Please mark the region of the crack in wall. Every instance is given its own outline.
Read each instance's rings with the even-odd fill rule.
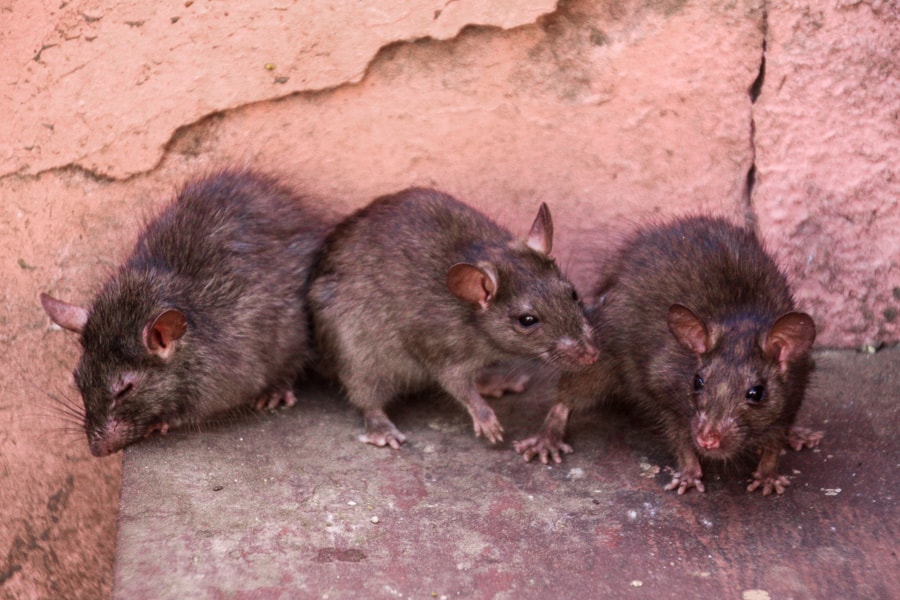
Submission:
[[[76,159],[65,164],[53,166],[33,173],[27,173],[27,165],[15,171],[0,174],[0,183],[9,177],[25,180],[36,180],[45,174],[75,172],[90,180],[102,183],[125,182],[150,174],[162,167],[173,152],[178,152],[178,148],[186,143],[184,154],[195,155],[197,150],[190,150],[200,145],[210,124],[236,113],[269,102],[275,103],[298,97],[317,98],[341,90],[360,86],[368,79],[377,66],[390,59],[397,49],[406,46],[426,43],[447,44],[456,43],[466,36],[486,32],[513,32],[525,28],[539,26],[543,19],[554,16],[563,9],[564,0],[559,0],[554,6],[552,11],[542,13],[533,21],[509,27],[499,25],[479,23],[469,23],[461,26],[454,36],[445,38],[426,35],[393,40],[384,43],[376,49],[369,60],[359,72],[348,76],[344,81],[327,87],[294,90],[287,93],[254,100],[208,112],[174,128],[161,148],[158,160],[147,168],[132,172],[125,176],[116,177],[99,170],[85,167]],[[50,44],[42,47],[33,60],[38,61],[42,51],[58,44]],[[445,8],[458,0],[448,0]]]
[[[754,112],[754,107],[762,92],[766,73],[766,57],[768,37],[768,17],[767,4],[763,2],[761,27],[762,33],[761,54],[758,72],[756,77],[748,89],[748,94],[750,102],[750,126],[749,139],[751,158],[751,163],[746,175],[744,190],[744,209],[746,225],[758,235],[758,218],[753,206],[753,194],[757,181],[756,150],[756,126]]]

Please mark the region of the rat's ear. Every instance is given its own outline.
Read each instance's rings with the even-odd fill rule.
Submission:
[[[808,314],[799,312],[790,312],[780,317],[772,326],[765,338],[762,345],[764,351],[769,358],[778,362],[783,372],[788,364],[807,355],[816,337],[816,333],[814,321]]]
[[[175,348],[175,343],[185,334],[187,327],[187,320],[185,314],[176,309],[168,309],[163,312],[149,325],[145,327],[143,334],[143,340],[146,348],[152,353],[165,360],[171,358]]]
[[[673,304],[669,310],[667,320],[668,328],[681,345],[695,354],[700,355],[708,351],[711,345],[708,329],[702,320],[689,309],[681,304]]]
[[[552,247],[553,225],[549,210],[546,203],[541,203],[537,215],[527,238],[526,244],[529,248],[546,255],[550,254]]]
[[[88,319],[89,313],[87,309],[79,306],[70,304],[52,297],[45,293],[41,293],[40,298],[41,303],[45,311],[54,323],[67,330],[81,334]]]
[[[498,287],[496,274],[491,266],[483,263],[479,266],[466,263],[457,263],[450,268],[447,275],[447,287],[452,294],[463,300],[472,304],[478,304],[483,308],[487,308],[489,302],[494,296]]]

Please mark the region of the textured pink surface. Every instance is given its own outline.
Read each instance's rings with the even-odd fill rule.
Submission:
[[[158,163],[174,130],[215,112],[304,90],[318,90],[358,81],[378,49],[391,42],[428,36],[439,39],[453,36],[468,23],[510,27],[527,23],[553,8],[552,0],[533,0],[497,5],[468,0],[453,2],[422,0],[299,2],[292,1],[223,3],[198,0],[157,2],[84,0],[70,2],[15,0],[3,9],[4,25],[0,38],[5,52],[0,114],[15,114],[17,118],[0,121],[0,137],[8,147],[0,156],[0,173],[36,173],[75,162],[86,169],[117,178],[152,169]]]
[[[799,11],[789,2],[769,2],[768,7],[768,45],[765,83],[755,109],[758,182],[753,198],[753,210],[771,247],[781,258],[796,285],[798,300],[816,317],[822,345],[857,345],[896,341],[900,330],[900,96],[900,6],[892,2],[848,3]]]
[[[90,460],[81,433],[61,434],[59,417],[46,418],[49,396],[77,399],[69,380],[78,347],[60,331],[50,330],[36,298],[44,290],[76,302],[86,301],[131,245],[142,218],[168,199],[179,181],[224,162],[252,163],[293,178],[312,194],[346,211],[379,194],[415,184],[439,186],[482,208],[519,232],[540,201],[549,203],[557,227],[555,253],[582,288],[594,281],[594,265],[633,223],[652,215],[704,210],[755,222],[792,277],[801,307],[817,318],[821,346],[852,346],[897,341],[900,291],[898,236],[898,11],[894,2],[839,2],[824,9],[777,1],[687,3],[679,0],[615,2],[508,2],[333,2],[328,4],[241,2],[227,9],[207,0],[149,3],[78,0],[66,3],[13,0],[0,7],[0,301],[0,409],[11,417],[0,431],[0,552],[0,592],[17,596],[73,590],[109,590],[119,462]],[[95,580],[84,577],[72,548],[88,548],[86,564],[105,565]],[[766,40],[766,75],[755,105],[747,93],[758,74]],[[746,198],[748,170],[755,164],[757,176],[750,200]]]

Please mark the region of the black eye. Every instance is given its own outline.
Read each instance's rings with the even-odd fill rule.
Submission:
[[[579,301],[579,297],[577,291],[573,289],[571,294],[572,298],[573,301],[577,302]]]
[[[518,324],[525,328],[530,328],[538,324],[540,320],[535,316],[530,314],[526,314],[518,317]]]
[[[757,403],[762,402],[765,398],[765,387],[762,385],[752,386],[747,392],[746,395],[747,400],[753,403]]]
[[[705,386],[705,382],[703,378],[699,375],[695,375],[693,382],[693,391],[700,391]]]

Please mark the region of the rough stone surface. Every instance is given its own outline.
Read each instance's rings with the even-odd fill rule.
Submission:
[[[754,108],[757,180],[752,203],[762,230],[797,283],[797,297],[816,319],[824,345],[875,345],[900,338],[900,200],[900,4],[893,2],[845,2],[813,3],[769,1],[765,80]]]
[[[0,409],[5,416],[0,437],[0,597],[101,597],[110,595],[120,458],[91,459],[80,430],[61,416],[56,399],[79,403],[70,375],[78,349],[71,335],[51,328],[36,299],[42,290],[85,303],[128,250],[145,216],[153,213],[187,177],[225,163],[257,164],[289,178],[344,211],[407,185],[436,185],[480,207],[523,234],[539,201],[549,202],[556,226],[555,254],[582,288],[593,283],[593,261],[614,246],[624,231],[648,216],[701,210],[755,223],[789,268],[802,306],[820,322],[820,345],[845,346],[896,341],[900,283],[897,276],[897,8],[890,2],[842,2],[818,10],[803,2],[645,0],[530,2],[331,2],[329,11],[304,12],[317,3],[248,1],[227,9],[207,0],[146,3],[79,0],[64,2],[13,0],[0,4],[0,224]],[[766,74],[754,105],[749,92],[759,72],[764,39],[767,45]],[[755,163],[756,185],[749,191],[747,173]]]
[[[897,349],[872,357],[850,351],[818,353],[818,371],[800,422],[827,431],[820,449],[785,455],[783,469],[792,482],[780,498],[745,492],[750,469],[707,470],[707,493],[681,496],[662,490],[674,461],[653,431],[608,408],[575,416],[569,438],[576,451],[560,465],[527,464],[505,443],[495,448],[472,435],[470,419],[461,408],[443,396],[423,396],[415,403],[394,406],[395,422],[410,438],[400,451],[366,445],[355,439],[363,428],[360,414],[331,391],[301,386],[298,406],[200,435],[178,434],[154,438],[126,450],[116,570],[115,598],[430,598],[624,598],[633,594],[655,598],[742,598],[751,590],[765,591],[767,598],[895,598],[900,585],[895,553],[899,522],[894,473],[900,453],[892,425],[900,416],[893,394],[900,384]],[[492,402],[511,440],[533,433],[548,405],[534,387],[527,395]]]
[[[173,131],[212,113],[305,90],[318,90],[358,81],[379,49],[392,42],[423,37],[448,38],[470,23],[508,27],[530,23],[556,6],[554,0],[530,0],[497,4],[465,0],[372,1],[342,0],[325,3],[296,1],[221,3],[199,0],[160,2],[77,0],[73,2],[14,0],[2,9],[5,22],[13,23],[0,36],[7,57],[0,78],[3,89],[0,113],[18,117],[0,122],[0,137],[7,147],[0,157],[0,173],[35,173],[73,163],[105,176],[122,177],[153,168],[161,158]]]

